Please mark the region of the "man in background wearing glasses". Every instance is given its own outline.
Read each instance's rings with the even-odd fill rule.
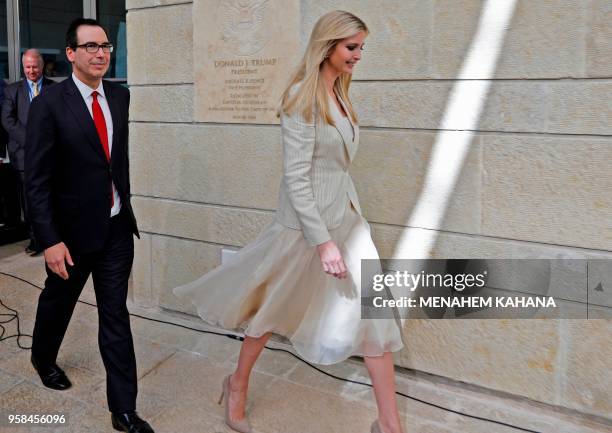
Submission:
[[[40,52],[35,49],[27,49],[22,56],[23,71],[25,78],[7,86],[3,103],[1,117],[2,125],[9,135],[8,146],[9,161],[16,174],[15,178],[19,183],[19,191],[21,210],[30,240],[25,249],[26,253],[36,255],[43,251],[37,241],[30,222],[29,213],[26,202],[24,183],[24,164],[27,121],[31,101],[40,94],[46,91],[55,82],[43,76],[44,62]]]
[[[152,428],[136,414],[137,376],[134,348],[126,302],[129,276],[134,256],[133,235],[139,233],[130,202],[128,151],[128,126],[129,92],[125,87],[102,79],[108,69],[113,48],[104,29],[95,20],[80,18],[71,23],[66,36],[66,55],[73,68],[73,75],[33,101],[30,111],[26,143],[26,190],[31,217],[37,240],[44,249],[47,278],[39,299],[32,344],[32,362],[45,386],[59,390],[68,389],[72,384],[55,361],[77,300],[88,277],[92,275],[99,316],[99,346],[106,372],[107,398],[113,427],[117,430],[133,433],[152,433]]]

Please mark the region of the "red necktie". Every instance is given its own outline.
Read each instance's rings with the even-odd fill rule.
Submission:
[[[108,140],[108,136],[106,124],[103,112],[99,103],[97,99],[98,94],[97,90],[92,93],[93,101],[92,106],[93,118],[96,129],[101,142],[108,162],[110,163],[110,153]],[[114,195],[112,187],[112,179],[111,181],[111,209],[114,205]]]

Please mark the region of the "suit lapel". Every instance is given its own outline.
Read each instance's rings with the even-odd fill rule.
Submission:
[[[86,104],[74,81],[70,77],[65,80],[66,84],[65,86],[64,97],[68,107],[74,116],[78,124],[88,139],[87,140],[97,154],[106,162],[107,162],[105,154],[94,123]]]
[[[352,149],[351,160],[352,160],[356,151],[358,147],[359,141],[359,125],[354,123],[353,120],[350,115],[348,115],[349,112],[346,105],[344,101],[340,97],[338,98],[345,112],[348,116],[348,119],[352,127],[353,131]]]
[[[43,76],[42,86],[41,90],[41,94],[47,91],[48,86],[53,85],[54,83],[53,81]]]
[[[29,92],[29,86],[26,78],[22,80],[23,84],[19,90],[19,97],[20,101],[19,102],[20,106],[25,107],[26,107],[26,111],[29,110],[30,101]]]
[[[332,116],[334,119],[335,126],[342,138],[350,161],[352,161],[357,148],[358,140],[358,127],[353,122],[349,114],[347,117],[353,130],[353,134],[349,131],[339,126],[344,117],[333,100],[330,95],[330,103],[332,107]],[[348,111],[346,106],[340,97],[338,99],[347,115]]]

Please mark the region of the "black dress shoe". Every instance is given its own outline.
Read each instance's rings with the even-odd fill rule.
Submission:
[[[25,251],[28,255],[32,256],[36,256],[43,252],[44,251],[39,245],[37,241],[31,240],[29,244],[25,249]]]
[[[32,364],[37,372],[44,386],[52,389],[59,390],[65,390],[71,387],[72,385],[70,381],[67,377],[62,369],[55,364],[51,366],[47,367],[39,367],[32,356],[31,360]]]
[[[111,417],[112,425],[115,430],[130,433],[154,433],[154,431],[148,423],[140,418],[135,412],[128,413],[118,414],[113,413]]]
[[[41,255],[44,251],[45,250],[39,249],[35,249],[30,253],[28,254],[32,257],[37,257]]]
[[[35,247],[31,241],[29,245],[25,247],[25,253],[29,255],[33,253],[35,251]]]

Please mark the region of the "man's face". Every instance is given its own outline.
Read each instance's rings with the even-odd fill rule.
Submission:
[[[100,47],[96,53],[88,53],[85,47],[78,47],[74,49],[67,47],[66,52],[68,59],[72,64],[74,72],[77,77],[86,83],[90,83],[99,82],[108,70],[110,62],[110,53],[105,53]],[[100,26],[80,25],[77,30],[77,45],[91,43],[104,44],[109,42],[105,32]]]
[[[43,62],[41,58],[37,56],[26,55],[23,58],[22,62],[24,73],[27,79],[34,82],[38,81],[42,75],[43,71]]]

